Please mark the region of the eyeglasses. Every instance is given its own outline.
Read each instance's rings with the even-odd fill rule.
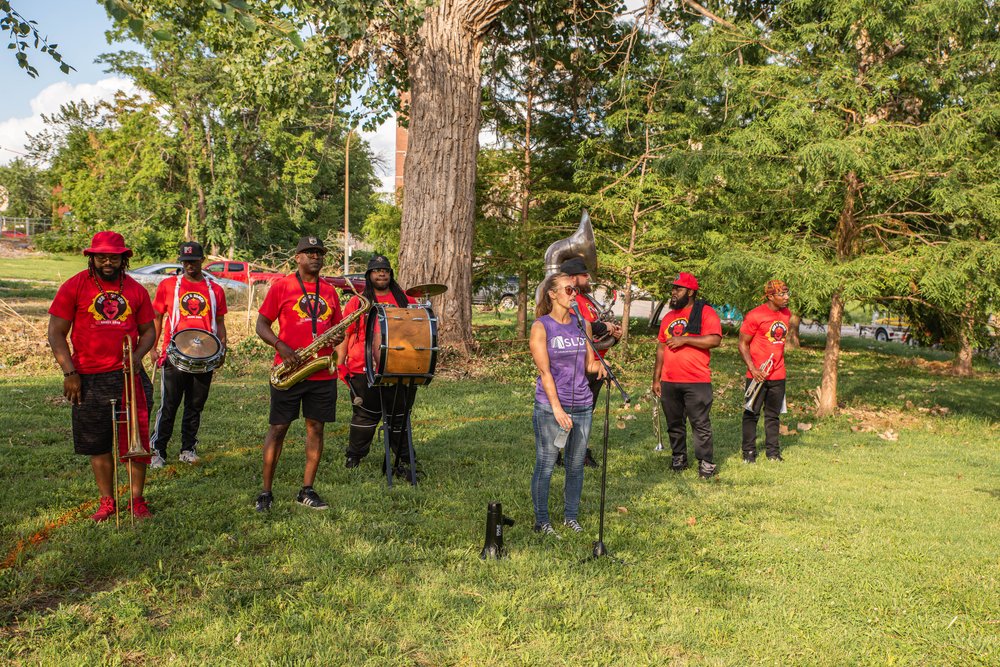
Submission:
[[[790,292],[786,290],[787,291],[779,292],[775,293],[774,296],[781,297],[788,297],[790,296]]]

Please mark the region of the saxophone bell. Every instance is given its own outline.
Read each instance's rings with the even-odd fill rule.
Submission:
[[[337,354],[335,349],[331,355],[317,356],[319,350],[328,345],[369,310],[371,305],[370,301],[359,293],[355,292],[359,300],[359,307],[347,317],[330,329],[314,339],[310,344],[296,350],[298,361],[283,361],[272,369],[270,377],[270,384],[278,390],[286,390],[303,380],[318,372],[336,367],[337,361]]]

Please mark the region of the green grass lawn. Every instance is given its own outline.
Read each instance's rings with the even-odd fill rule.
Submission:
[[[318,513],[293,504],[303,465],[301,422],[292,427],[276,480],[274,509],[262,517],[250,508],[260,484],[260,444],[267,424],[266,350],[249,342],[237,347],[213,390],[201,429],[202,464],[151,471],[147,495],[156,517],[135,529],[92,524],[79,507],[97,496],[86,460],[71,453],[69,408],[58,400],[61,384],[55,373],[0,376],[0,478],[10,490],[0,497],[0,557],[62,517],[39,544],[26,545],[0,575],[0,663],[19,664],[701,665],[997,664],[1000,653],[1000,414],[1000,375],[985,368],[975,380],[929,374],[914,361],[942,355],[851,340],[842,357],[841,397],[846,414],[820,423],[811,417],[811,390],[818,384],[822,352],[818,339],[790,356],[789,425],[799,433],[782,439],[786,462],[743,465],[739,457],[740,373],[733,339],[714,355],[716,400],[713,412],[718,479],[702,483],[693,470],[672,474],[667,452],[655,452],[649,403],[640,400],[649,385],[653,348],[650,335],[610,354],[637,403],[628,411],[612,400],[606,544],[621,561],[585,562],[598,527],[599,475],[588,469],[580,518],[586,533],[547,540],[531,532],[533,367],[523,345],[485,342],[513,338],[510,316],[476,316],[483,347],[474,378],[447,368],[431,386],[420,390],[414,414],[415,443],[426,477],[421,486],[386,488],[375,454],[353,471],[342,467],[350,405],[341,391],[337,423],[328,425],[327,448],[316,486],[332,508]],[[505,532],[508,559],[481,562],[486,504],[497,499],[517,524]],[[553,478],[552,518],[562,523],[562,472]],[[602,419],[596,419],[592,443],[599,448]],[[895,442],[878,436],[889,428],[900,434]]]
[[[61,253],[59,254],[44,254],[34,255],[29,258],[21,257],[0,257],[0,279],[12,279],[42,281],[54,281],[60,283],[82,270],[86,268],[86,258],[80,253]]]

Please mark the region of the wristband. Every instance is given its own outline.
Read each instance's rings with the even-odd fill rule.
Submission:
[[[67,378],[79,374],[77,370],[73,369],[75,370],[68,372],[64,372],[64,378]]]

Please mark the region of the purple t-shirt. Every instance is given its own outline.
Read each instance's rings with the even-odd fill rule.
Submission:
[[[539,318],[545,329],[550,371],[553,377],[559,401],[564,411],[575,407],[590,406],[593,402],[593,395],[590,390],[586,374],[586,367],[588,356],[585,339],[578,328],[576,315],[571,314],[568,324],[559,324],[549,314]],[[549,405],[549,399],[545,392],[539,375],[536,380],[536,401]]]

